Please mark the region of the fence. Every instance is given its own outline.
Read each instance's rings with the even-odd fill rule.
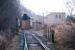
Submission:
[[[54,42],[54,32],[51,28],[50,26],[46,26],[44,29],[44,37],[48,39],[48,41]]]

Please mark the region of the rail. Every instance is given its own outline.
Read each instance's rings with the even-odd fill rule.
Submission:
[[[35,37],[45,50],[50,50],[47,46],[43,44],[41,40],[37,37],[36,38],[35,34],[31,34],[34,36],[32,37]]]
[[[25,42],[24,46],[24,50],[28,50],[26,38],[25,33],[24,34],[24,38]]]

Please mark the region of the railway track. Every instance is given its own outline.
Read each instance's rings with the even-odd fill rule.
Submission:
[[[35,34],[24,32],[24,43],[25,41],[24,46],[24,50],[51,50],[45,46],[42,42]]]

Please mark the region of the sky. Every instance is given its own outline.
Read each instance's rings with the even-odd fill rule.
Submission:
[[[65,5],[65,0],[24,0],[20,0],[21,4],[26,7],[26,8],[32,10],[35,14],[44,15],[42,14],[46,15],[50,13],[51,12],[68,12],[68,11]],[[66,0],[67,1],[69,0]]]

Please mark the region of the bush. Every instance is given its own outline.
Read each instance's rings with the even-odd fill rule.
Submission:
[[[64,48],[69,48],[75,49],[75,23],[73,23],[67,24],[66,22],[64,23],[59,25],[55,25],[57,26],[53,28],[55,29],[53,29],[55,32],[54,36],[56,44],[59,46],[60,46],[64,47],[62,49],[64,50]],[[70,49],[66,49],[68,50]]]

